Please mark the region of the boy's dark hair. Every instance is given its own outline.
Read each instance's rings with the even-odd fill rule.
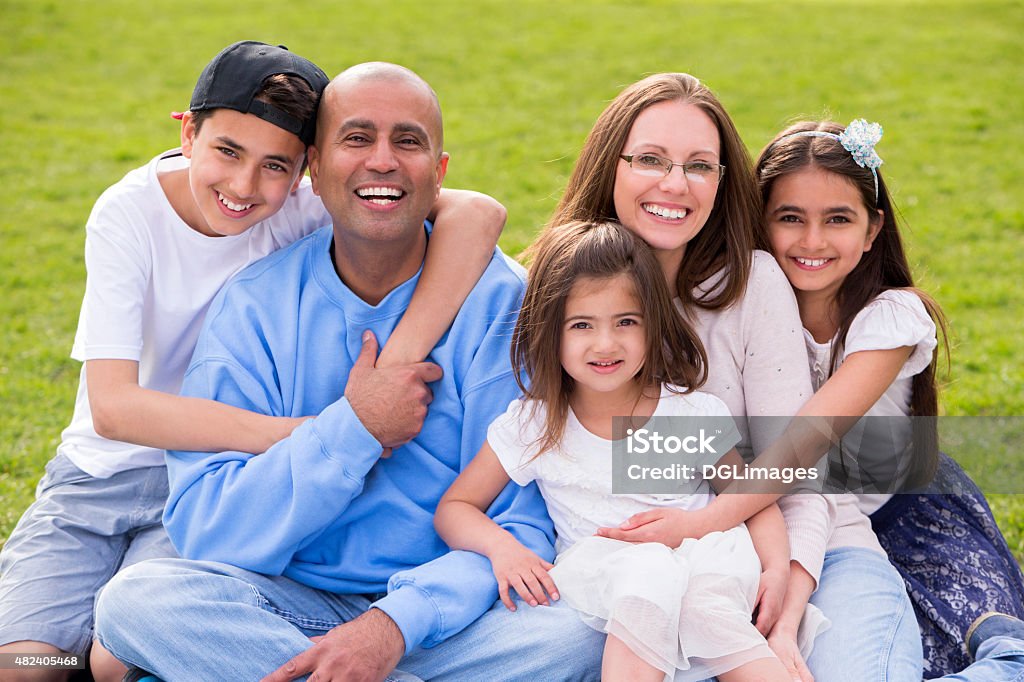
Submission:
[[[305,80],[292,74],[275,74],[266,78],[256,91],[254,99],[271,106],[299,121],[315,120],[320,93],[315,92]],[[193,112],[192,120],[197,134],[200,130],[202,123],[221,107],[201,109]]]
[[[276,46],[254,41],[240,41],[225,48],[209,62],[199,77],[191,98],[190,107],[197,132],[207,114],[203,113],[223,108],[254,115],[296,135],[307,146],[313,143],[316,129],[316,116],[319,99],[328,83],[328,78],[321,69],[308,60],[291,52],[285,46]]]

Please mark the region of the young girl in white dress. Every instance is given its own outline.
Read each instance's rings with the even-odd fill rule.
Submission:
[[[602,665],[603,680],[701,680],[717,675],[721,680],[791,679],[751,620],[767,583],[784,584],[788,577],[789,548],[779,508],[772,504],[738,527],[685,541],[675,549],[656,543],[629,543],[593,535],[598,527],[617,524],[633,514],[656,507],[702,508],[722,481],[694,477],[681,481],[674,494],[613,494],[613,443],[659,416],[717,417],[716,452],[679,460],[700,472],[703,464],[744,466],[734,447],[740,437],[719,398],[692,390],[703,382],[707,358],[696,335],[674,307],[661,269],[649,248],[635,234],[615,223],[574,222],[544,232],[531,249],[534,257],[531,276],[511,349],[517,374],[530,376],[529,386],[489,428],[487,443],[440,501],[434,522],[441,537],[454,549],[473,550],[491,559],[501,599],[510,610],[517,609],[511,590],[532,607],[560,598],[579,611],[586,623],[609,634]],[[536,480],[547,504],[557,533],[555,565],[529,551],[482,513],[510,480],[522,486]],[[821,618],[807,621],[822,626]]]

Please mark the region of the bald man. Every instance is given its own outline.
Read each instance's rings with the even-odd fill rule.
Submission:
[[[510,336],[524,287],[524,271],[498,250],[446,335],[425,362],[392,369],[375,369],[377,345],[384,342],[408,305],[422,265],[430,230],[424,221],[439,192],[449,160],[442,146],[441,111],[434,91],[412,71],[392,64],[370,63],[347,69],[327,87],[320,108],[316,144],[308,150],[312,183],[331,216],[333,224],[244,271],[226,287],[212,305],[182,392],[273,415],[317,415],[263,454],[169,452],[170,492],[164,522],[183,559],[145,562],[119,574],[103,592],[97,606],[97,631],[102,644],[122,660],[168,680],[291,680],[310,674],[317,680],[448,679],[597,679],[603,638],[561,605],[507,611],[499,601],[490,563],[479,554],[449,551],[433,530],[432,517],[439,498],[484,442],[488,425],[518,393],[509,361]],[[553,558],[553,531],[537,489],[510,485],[489,510],[493,518],[539,556]],[[387,459],[381,448],[401,444]]]

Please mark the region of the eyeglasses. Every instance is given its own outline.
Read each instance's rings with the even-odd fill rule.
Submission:
[[[652,153],[644,153],[631,155],[620,155],[620,158],[628,163],[634,173],[644,176],[657,177],[669,175],[674,166],[681,167],[686,178],[691,182],[709,184],[718,184],[724,176],[725,169],[724,165],[699,161],[683,163],[676,163],[667,158]]]

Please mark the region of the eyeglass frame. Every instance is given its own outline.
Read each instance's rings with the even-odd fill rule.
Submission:
[[[637,156],[651,156],[665,161],[668,165],[662,166],[665,170],[664,177],[667,177],[671,172],[673,167],[678,166],[682,168],[685,177],[689,180],[695,180],[687,172],[687,167],[696,164],[701,164],[713,167],[717,167],[719,170],[716,185],[721,183],[726,170],[726,166],[722,164],[702,161],[679,163],[674,162],[666,157],[660,155],[647,152],[637,154],[620,154],[619,158],[627,162],[631,169],[636,171],[633,165],[633,159]],[[698,175],[696,179],[700,181],[704,179]]]

